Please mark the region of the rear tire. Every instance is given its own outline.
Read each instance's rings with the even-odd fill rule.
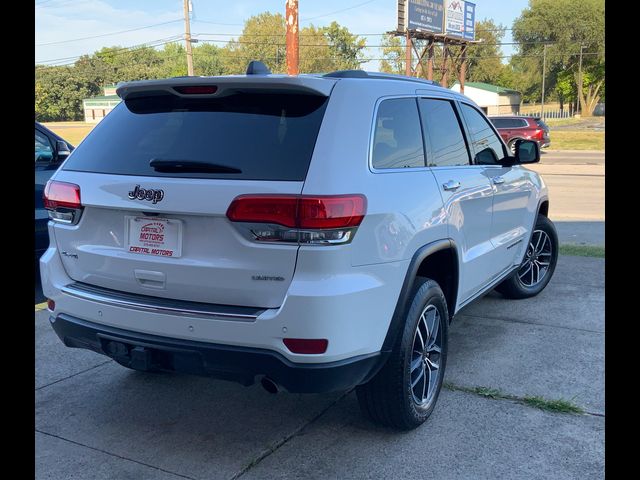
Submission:
[[[497,286],[496,290],[508,298],[515,299],[521,299],[536,296],[546,287],[553,275],[557,262],[559,242],[554,224],[546,216],[538,215],[533,234],[527,249],[522,263],[517,271],[510,277]]]
[[[392,351],[386,363],[378,373],[367,383],[356,387],[356,394],[362,411],[374,422],[397,429],[406,430],[414,429],[426,421],[433,411],[442,386],[446,363],[449,316],[445,296],[436,281],[425,278],[419,278],[402,330],[399,334]]]

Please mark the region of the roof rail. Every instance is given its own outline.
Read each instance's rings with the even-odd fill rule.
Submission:
[[[336,78],[363,78],[376,79],[399,80],[410,81],[425,84],[436,86],[440,86],[440,84],[435,81],[395,74],[376,72],[367,72],[363,70],[340,70],[329,73],[323,75],[323,77]]]

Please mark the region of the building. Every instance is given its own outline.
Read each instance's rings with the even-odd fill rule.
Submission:
[[[115,93],[116,89],[116,85],[109,85],[104,87],[104,95],[90,98],[83,100],[83,106],[85,122],[92,123],[97,123],[121,101],[120,97]]]
[[[511,115],[519,113],[521,101],[521,94],[517,91],[498,86],[480,82],[465,82],[464,89],[464,94],[473,100],[488,115]],[[450,89],[460,93],[460,85],[457,81]]]

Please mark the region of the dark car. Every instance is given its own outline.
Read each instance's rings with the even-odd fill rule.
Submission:
[[[513,154],[515,153],[515,141],[519,139],[536,140],[540,148],[547,148],[550,144],[549,126],[540,118],[536,117],[512,116],[501,116],[499,117],[489,117],[490,121],[494,124],[498,132]]]
[[[42,255],[47,248],[49,243],[47,226],[48,220],[48,213],[43,204],[43,194],[46,183],[60,165],[68,156],[74,148],[74,147],[59,136],[39,123],[35,121],[35,254],[36,260]]]

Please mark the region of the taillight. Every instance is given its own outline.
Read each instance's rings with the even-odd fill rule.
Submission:
[[[284,338],[283,342],[292,353],[303,354],[321,354],[326,352],[328,345],[328,339],[304,339]]]
[[[541,140],[543,137],[543,132],[545,132],[541,129],[536,129],[535,133],[534,134],[534,138]]]
[[[50,219],[64,223],[76,224],[79,219],[82,206],[81,204],[80,187],[75,184],[50,180],[46,184],[43,196],[44,207],[48,210]]]
[[[253,240],[264,241],[295,242],[313,244],[333,244],[349,242],[366,213],[366,196],[358,194],[351,195],[316,196],[302,195],[242,195],[234,199],[227,211],[227,217],[233,222],[252,224],[246,227]]]

